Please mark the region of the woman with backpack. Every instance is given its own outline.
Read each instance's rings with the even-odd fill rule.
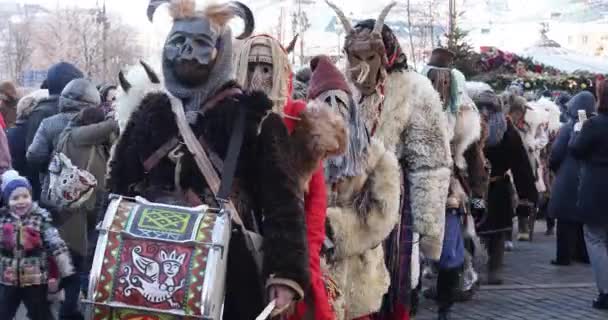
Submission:
[[[63,153],[71,162],[74,167],[89,173],[95,178],[96,184],[92,193],[83,203],[75,208],[63,208],[59,210],[58,219],[59,232],[70,248],[76,267],[80,273],[81,278],[80,287],[66,288],[66,300],[64,304],[77,304],[80,290],[86,291],[88,287],[88,276],[93,256],[96,235],[95,228],[98,217],[101,213],[106,196],[105,187],[105,181],[106,165],[109,157],[111,145],[118,135],[118,123],[114,120],[105,120],[104,111],[97,107],[87,107],[79,112],[60,135],[57,144],[57,152]]]

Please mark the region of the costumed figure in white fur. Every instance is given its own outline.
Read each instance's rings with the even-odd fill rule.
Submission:
[[[393,31],[383,23],[394,3],[384,9],[377,20],[363,20],[353,27],[341,10],[330,3],[344,27],[346,36],[344,48],[347,56],[346,72],[353,91],[353,96],[363,117],[365,126],[372,137],[382,141],[386,149],[395,152],[402,170],[403,184],[403,199],[399,224],[385,243],[386,260],[391,278],[391,286],[380,313],[392,319],[408,319],[410,311],[411,289],[417,286],[419,271],[419,260],[416,256],[414,243],[419,245],[426,258],[437,261],[441,254],[444,229],[445,209],[452,164],[446,118],[443,112],[439,96],[426,77],[407,69],[407,60]]]
[[[540,150],[540,174],[542,178],[541,180],[545,187],[545,191],[539,195],[539,201],[538,205],[539,211],[539,216],[545,217],[547,226],[546,235],[554,235],[555,219],[548,213],[548,204],[551,197],[553,182],[555,178],[554,174],[550,169],[549,160],[551,151],[553,144],[557,137],[562,123],[560,122],[561,112],[560,107],[554,102],[547,98],[543,97],[538,100],[528,104],[533,110],[544,110],[546,118],[542,121],[546,124],[543,127],[548,137],[548,142],[546,146]]]
[[[429,63],[423,71],[440,95],[447,118],[454,164],[446,213],[446,232],[444,236],[444,246],[438,274],[437,287],[425,291],[425,296],[438,299],[440,320],[446,317],[454,300],[472,299],[473,289],[479,278],[473,267],[472,258],[476,251],[479,252],[479,239],[475,233],[474,220],[471,214],[483,215],[485,208],[485,197],[487,189],[488,173],[480,139],[482,131],[480,115],[475,105],[466,92],[466,79],[460,71],[452,67],[455,55],[447,49],[437,48],[432,53]],[[463,270],[465,275],[464,288],[460,287],[460,280]],[[464,252],[463,238],[467,238],[468,252]]]
[[[360,111],[352,99],[351,92],[344,76],[333,64],[327,55],[314,58],[311,62],[312,75],[308,92],[309,108],[329,108],[338,114],[348,123],[349,133],[347,154],[325,160],[326,182],[328,187],[327,234],[333,246],[324,251],[323,262],[338,289],[332,300],[337,319],[358,319],[372,314],[380,310],[383,298],[389,287],[390,279],[386,264],[382,243],[389,235],[398,222],[401,187],[400,168],[394,153],[386,149],[381,141],[370,137],[361,117]]]

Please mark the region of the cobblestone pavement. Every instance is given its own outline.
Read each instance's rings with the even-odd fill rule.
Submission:
[[[456,304],[453,309],[453,320],[569,320],[573,319],[590,320],[608,320],[608,312],[603,312],[591,308],[591,302],[595,297],[597,293],[593,280],[590,266],[579,264],[566,267],[558,267],[550,265],[549,261],[555,256],[555,236],[544,236],[544,224],[539,221],[537,225],[537,231],[534,242],[517,242],[514,251],[506,253],[504,270],[505,284],[501,286],[483,286],[471,302]],[[415,320],[436,320],[436,309],[433,301],[423,300],[420,311]],[[22,307],[16,320],[26,320],[25,313]],[[425,287],[431,284],[430,280],[425,280]]]
[[[588,265],[576,264],[565,267],[552,266],[549,262],[555,256],[555,236],[544,236],[545,227],[543,222],[538,220],[534,242],[516,242],[514,251],[506,253],[504,270],[505,284],[501,286],[482,286],[472,301],[456,304],[453,309],[453,320],[492,320],[496,319],[513,320],[585,319],[592,320],[608,320],[608,311],[595,310],[591,306],[591,301],[597,296],[597,290],[593,282],[591,269]],[[436,310],[434,302],[423,299],[422,305],[416,320],[436,320]],[[430,280],[425,280],[424,285],[428,286],[432,284]]]

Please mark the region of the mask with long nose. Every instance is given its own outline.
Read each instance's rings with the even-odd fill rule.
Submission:
[[[274,85],[273,80],[274,71],[273,67],[272,50],[269,45],[257,44],[252,46],[249,53],[248,62],[247,78],[245,86],[247,90],[257,91],[261,91],[270,96]]]
[[[392,2],[382,10],[377,20],[374,21],[373,28],[367,28],[360,24],[353,28],[350,21],[339,8],[332,3],[326,0],[327,4],[335,11],[338,18],[344,26],[346,34],[344,49],[347,55],[349,64],[348,75],[357,88],[363,95],[367,96],[376,92],[378,87],[383,83],[387,75],[387,66],[389,66],[389,60],[382,34],[385,18],[396,3]]]

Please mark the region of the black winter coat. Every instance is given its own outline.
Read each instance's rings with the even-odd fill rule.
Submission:
[[[22,175],[25,175],[26,167],[26,159],[25,155],[27,150],[26,148],[26,144],[27,122],[23,120],[18,120],[15,126],[7,130],[7,136],[11,157],[12,163],[12,167]]]
[[[578,196],[579,179],[580,161],[574,158],[568,149],[568,145],[573,133],[574,122],[568,122],[562,126],[552,146],[549,162],[549,168],[556,173],[552,188],[552,195],[549,201],[548,210],[550,216],[565,221],[578,222],[578,208],[576,204]]]
[[[56,114],[59,112],[59,96],[49,96],[48,98],[41,101],[34,108],[28,118],[27,123],[27,133],[25,137],[26,149],[30,146],[40,125],[43,120]]]
[[[24,120],[17,120],[16,126],[7,130],[7,135],[12,161],[12,167],[16,170],[23,176],[27,177],[32,187],[32,194],[35,201],[39,200],[41,189],[38,172],[39,171],[28,165],[26,157],[27,147],[27,137],[29,125],[29,118]]]
[[[480,233],[489,232],[502,229],[511,228],[514,214],[514,210],[512,198],[512,188],[510,179],[507,174],[510,169],[514,179],[514,183],[520,200],[527,200],[535,203],[538,197],[538,193],[535,186],[535,176],[533,172],[524,146],[520,136],[509,120],[507,129],[502,140],[498,145],[485,148],[484,152],[491,165],[490,182],[488,194],[488,215],[487,219],[479,228]]]
[[[578,199],[579,215],[581,223],[593,225],[608,225],[608,212],[607,208],[608,192],[608,113],[602,111],[599,115],[586,121],[581,131],[573,136],[570,142],[569,148],[575,158],[581,160],[580,181]]]

